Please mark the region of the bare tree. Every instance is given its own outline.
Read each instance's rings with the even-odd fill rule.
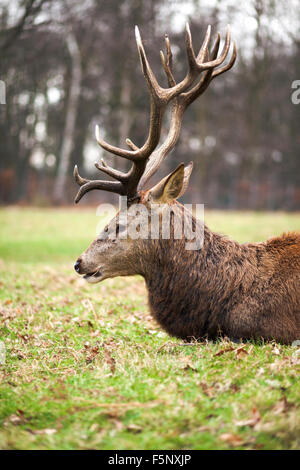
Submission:
[[[32,27],[37,16],[40,12],[44,4],[50,1],[48,0],[27,0],[19,2],[18,9],[24,7],[24,11],[20,18],[16,23],[16,24],[1,31],[0,36],[0,49],[2,53],[11,47],[19,36],[20,36],[25,28]]]
[[[64,191],[66,183],[66,179],[74,140],[75,126],[77,112],[80,95],[82,70],[81,63],[81,56],[79,47],[75,35],[71,32],[69,32],[66,37],[66,43],[71,59],[71,74],[70,87],[66,111],[65,125],[64,130],[59,163],[57,175],[54,186],[53,198],[57,202],[61,202],[64,198]]]

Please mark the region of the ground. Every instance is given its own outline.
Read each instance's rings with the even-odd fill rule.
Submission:
[[[284,346],[277,344],[235,344],[228,341],[187,345],[165,334],[149,316],[144,281],[140,277],[109,280],[91,286],[77,276],[73,269],[73,263],[94,237],[98,221],[94,209],[32,209],[19,207],[0,210],[0,348],[7,350],[0,367],[0,449],[295,449],[300,448],[300,346]],[[262,240],[288,230],[300,230],[300,214],[266,213],[236,213],[206,212],[206,221],[212,230],[225,233],[241,242]]]

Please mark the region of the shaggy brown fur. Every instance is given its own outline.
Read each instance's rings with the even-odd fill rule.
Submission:
[[[141,274],[145,279],[149,294],[149,303],[152,315],[169,334],[186,340],[195,339],[214,339],[221,335],[234,339],[276,340],[285,344],[300,338],[300,233],[288,233],[261,243],[239,244],[221,235],[211,232],[205,225],[203,247],[199,250],[186,250],[186,239],[142,239],[138,240],[126,239],[96,239],[77,261],[75,268],[80,274],[85,274],[88,282],[99,282],[109,277]],[[175,215],[171,220],[171,231],[178,218],[176,214],[182,213],[183,206],[174,200],[172,206]],[[112,220],[103,232],[107,233],[115,226]]]
[[[219,336],[225,335],[231,338],[275,340],[284,343],[288,343],[300,338],[300,233],[289,233],[262,243],[248,244],[241,245],[211,231],[205,226],[204,245],[200,251],[186,251],[183,240],[172,240],[144,241],[141,247],[141,268],[139,273],[144,276],[149,293],[149,303],[152,314],[164,329],[170,334],[186,340],[193,338],[203,338],[214,339]]]

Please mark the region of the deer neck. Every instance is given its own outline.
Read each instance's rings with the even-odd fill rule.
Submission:
[[[224,305],[228,304],[227,299],[234,301],[235,292],[239,291],[241,285],[245,286],[252,281],[247,273],[247,248],[222,236],[212,232],[205,226],[204,231],[204,244],[200,250],[186,250],[184,240],[160,240],[152,244],[152,251],[148,249],[148,256],[143,265],[141,272],[145,279],[148,290],[151,313],[162,327],[170,334],[185,339],[205,337],[214,338],[219,334],[224,315]]]

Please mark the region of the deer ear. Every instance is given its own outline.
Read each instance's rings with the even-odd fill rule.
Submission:
[[[189,180],[192,171],[193,165],[192,161],[185,168],[182,162],[174,171],[164,178],[156,185],[149,191],[154,202],[162,204],[163,203],[167,203],[179,197],[184,193],[188,186]]]

